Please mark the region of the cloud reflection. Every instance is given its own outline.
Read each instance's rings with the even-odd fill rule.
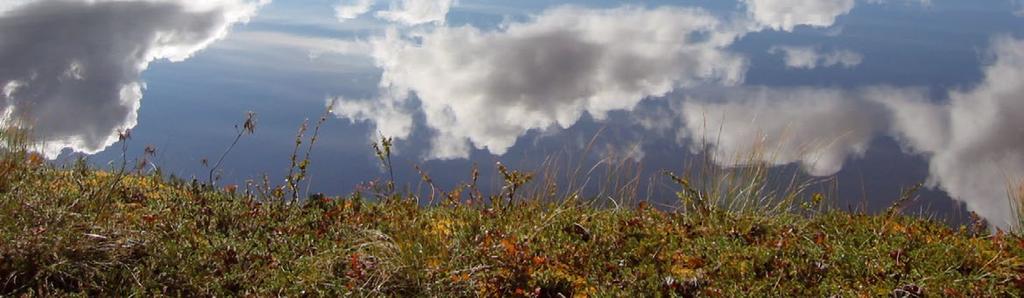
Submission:
[[[573,126],[585,112],[601,120],[610,111],[631,109],[644,98],[662,96],[678,87],[711,82],[730,85],[742,82],[747,60],[725,49],[741,34],[704,10],[683,8],[644,9],[631,7],[601,10],[572,7],[563,7],[547,11],[528,22],[510,24],[502,30],[489,32],[470,27],[440,28],[409,38],[400,37],[396,31],[375,42],[374,58],[384,71],[381,87],[383,95],[375,100],[338,99],[335,111],[339,116],[357,121],[371,121],[385,134],[405,139],[411,132],[410,120],[414,113],[423,112],[426,126],[434,132],[430,157],[443,159],[467,157],[471,146],[501,155],[528,131]],[[414,98],[419,107],[409,109]]]
[[[3,88],[0,104],[3,123],[30,125],[46,156],[54,158],[65,148],[87,153],[95,153],[117,141],[117,131],[134,128],[144,85],[139,76],[151,62],[158,60],[182,61],[224,35],[232,24],[248,20],[263,3],[238,0],[216,1],[40,1],[11,6],[0,12],[0,84]]]
[[[1005,188],[1010,178],[1024,178],[1024,143],[1020,143],[1024,116],[1024,82],[1024,42],[1004,37],[992,42],[992,63],[985,68],[985,81],[970,89],[948,91],[949,102],[930,98],[924,87],[865,86],[851,90],[837,88],[742,86],[749,60],[728,50],[735,41],[752,32],[765,29],[790,31],[799,26],[831,27],[838,17],[853,10],[854,1],[746,0],[747,19],[726,20],[699,9],[673,7],[596,9],[565,7],[548,10],[525,22],[507,24],[495,31],[484,31],[470,26],[434,28],[410,33],[394,30],[374,42],[373,58],[384,72],[380,97],[375,99],[333,98],[338,117],[373,123],[384,134],[407,139],[417,124],[414,115],[423,115],[424,125],[432,134],[429,158],[467,158],[472,147],[502,155],[528,132],[571,127],[586,113],[600,121],[610,111],[631,111],[645,98],[663,99],[669,94],[683,94],[682,99],[670,99],[671,111],[635,115],[640,126],[656,131],[673,131],[681,143],[692,144],[695,151],[710,149],[719,164],[735,167],[747,150],[767,150],[766,161],[778,164],[800,163],[809,174],[824,176],[837,173],[849,159],[863,155],[878,136],[891,136],[901,141],[907,153],[925,155],[931,162],[931,182],[999,226],[1007,226],[1010,218]],[[771,50],[784,56],[789,68],[853,67],[863,62],[863,55],[848,50],[821,51],[818,47],[778,47]],[[632,155],[643,158],[642,150]]]

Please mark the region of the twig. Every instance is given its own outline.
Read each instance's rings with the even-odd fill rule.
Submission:
[[[247,112],[246,119],[243,124],[242,129],[238,130],[238,125],[235,126],[238,133],[231,144],[220,157],[211,169],[209,170],[208,183],[211,187],[214,186],[214,173],[219,168],[226,157],[237,144],[243,135],[254,133],[255,127],[255,112],[249,111],[251,112]]]

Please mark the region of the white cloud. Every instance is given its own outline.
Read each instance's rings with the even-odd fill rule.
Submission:
[[[782,31],[792,31],[799,26],[806,26],[827,28],[833,26],[838,18],[851,12],[857,4],[856,0],[742,0],[747,9],[747,16],[761,27]],[[897,0],[901,2],[918,4],[922,6],[931,6],[931,0]],[[883,4],[894,0],[868,0],[867,3],[876,4]]]
[[[776,30],[791,31],[796,27],[802,25],[818,27],[831,27],[839,16],[849,13],[855,7],[855,0],[744,0],[748,15],[755,21],[763,26]]]
[[[232,68],[243,67],[260,75],[283,76],[320,76],[334,74],[362,74],[371,78],[373,74],[379,72],[371,56],[373,48],[370,42],[357,39],[340,39],[311,35],[300,35],[286,32],[245,30],[233,33],[228,37],[208,48],[207,58],[217,62],[222,67]]]
[[[818,48],[812,47],[790,46],[775,46],[768,51],[773,54],[782,53],[786,64],[788,68],[807,69],[813,69],[819,67],[824,67],[841,66],[847,68],[851,68],[861,64],[864,58],[861,54],[847,50],[835,50],[830,52],[822,53]]]
[[[455,0],[402,0],[392,2],[389,10],[378,12],[377,16],[383,19],[408,25],[414,25],[430,23],[444,23],[447,15],[452,6],[455,4]]]
[[[342,21],[356,18],[369,12],[374,4],[375,0],[343,0],[342,3],[335,6],[336,17]]]
[[[95,153],[117,141],[117,131],[134,127],[144,87],[139,76],[153,60],[181,61],[226,35],[232,24],[247,21],[266,1],[225,0],[221,1],[103,1],[91,0],[86,1],[38,1],[10,8],[0,14],[0,67],[0,84],[5,86],[0,108],[3,112],[3,123],[26,123],[32,126],[35,137],[42,142],[41,149],[48,157],[54,157],[65,147],[80,152]]]
[[[689,99],[673,106],[684,125],[679,134],[691,140],[693,152],[699,152],[705,149],[704,145],[709,145],[715,162],[729,167],[752,161],[751,154],[761,154],[762,161],[780,165],[800,162],[808,173],[820,176],[832,175],[839,171],[848,157],[863,155],[875,134],[885,129],[885,111],[881,105],[863,100],[863,92],[850,92],[832,89],[801,88],[783,89],[761,87],[757,88],[738,88],[719,90],[715,94]]]
[[[374,101],[360,100],[351,100],[341,97],[337,97],[329,100],[333,107],[333,113],[338,116],[349,119],[353,121],[372,121],[376,127],[376,133],[389,137],[406,138],[410,135],[413,129],[413,118],[411,112],[406,109],[402,106],[404,99],[400,98],[379,99]]]
[[[638,125],[661,132],[676,129],[676,139],[707,143],[720,164],[730,166],[741,163],[752,148],[766,153],[763,161],[779,164],[799,163],[812,175],[836,174],[849,158],[863,155],[872,141],[883,133],[899,139],[905,151],[929,158],[932,183],[997,225],[1007,227],[1010,216],[1005,183],[1024,176],[1024,97],[1024,42],[1004,37],[993,42],[993,63],[985,69],[985,80],[974,88],[951,90],[948,103],[934,103],[924,88],[868,87],[855,90],[808,88],[729,87],[743,82],[747,60],[726,50],[739,37],[753,30],[791,30],[799,25],[828,27],[853,8],[854,1],[747,0],[748,16],[760,25],[745,27],[743,18],[729,24],[700,9],[670,8],[647,9],[632,7],[609,9],[560,8],[548,10],[526,22],[505,24],[496,31],[484,31],[470,26],[428,28],[410,33],[392,29],[386,37],[372,41],[374,61],[383,71],[380,97],[372,99],[335,98],[335,115],[355,121],[371,121],[383,134],[407,139],[418,124],[432,132],[430,158],[465,158],[473,147],[500,155],[531,129],[542,132],[574,125],[584,113],[601,121],[609,111],[633,110],[643,98],[657,98],[680,89],[691,95],[684,101],[671,102],[671,114],[661,111],[637,119]],[[863,55],[843,50],[824,52],[812,47],[776,47],[771,51],[785,55],[787,65],[794,68],[853,67],[862,63]],[[641,146],[632,146],[636,157],[642,156]],[[422,124],[413,122],[413,117],[425,119]]]
[[[19,6],[23,5],[31,2],[28,0],[6,0],[2,2],[0,2],[0,15]]]
[[[924,6],[929,6],[932,4],[931,0],[899,0],[899,2],[910,3],[915,3]],[[893,0],[869,0],[866,2],[870,3],[875,4],[883,4],[887,3]]]
[[[264,49],[268,47],[279,48],[288,48],[306,51],[311,57],[315,57],[325,54],[332,54],[358,56],[368,56],[372,53],[373,47],[369,42],[354,40],[343,40],[332,38],[297,35],[288,33],[268,31],[247,31],[233,34],[229,40],[224,42],[218,46],[223,47],[246,48],[253,48]]]
[[[631,109],[644,98],[662,96],[678,87],[707,82],[734,84],[741,82],[746,69],[746,59],[725,50],[740,33],[733,33],[714,16],[700,9],[669,8],[647,9],[631,7],[601,10],[563,7],[546,11],[528,22],[507,24],[501,31],[487,32],[471,27],[439,28],[414,36],[415,42],[392,31],[387,38],[376,41],[375,60],[384,71],[381,87],[385,94],[379,99],[365,102],[341,99],[335,111],[339,116],[358,121],[370,121],[387,134],[400,138],[408,137],[412,128],[406,121],[414,112],[405,108],[413,97],[418,99],[418,107],[425,116],[425,125],[435,133],[430,156],[436,158],[456,158],[468,156],[470,145],[501,155],[528,131],[571,126],[586,112],[601,120],[608,111]]]
[[[456,4],[456,0],[393,0],[389,2],[388,9],[376,12],[375,16],[381,19],[406,25],[435,24],[441,24],[445,23],[446,17],[451,8]],[[369,13],[378,0],[343,0],[342,3],[335,6],[336,15],[339,20],[343,21],[356,18],[362,15]]]
[[[900,140],[905,151],[925,156],[929,160],[931,185],[942,189],[997,226],[1005,228],[1013,224],[1007,193],[1007,184],[1024,182],[1024,107],[1024,45],[1024,41],[1003,37],[992,43],[992,63],[984,68],[984,80],[973,88],[949,90],[949,102],[937,103],[928,97],[926,90],[914,88],[871,87],[853,91],[842,91],[833,89],[739,88],[719,90],[713,95],[695,96],[673,106],[682,124],[680,135],[692,141],[707,141],[718,163],[728,166],[749,161],[744,159],[751,150],[766,152],[765,161],[777,164],[800,163],[813,175],[830,175],[840,170],[845,159],[862,155],[875,135],[888,134]]]
[[[955,90],[950,93],[950,103],[941,105],[912,100],[896,100],[888,102],[893,108],[896,125],[894,131],[910,149],[930,156],[930,165],[933,182],[956,198],[965,202],[968,207],[1002,227],[1009,226],[1012,217],[1008,204],[1007,183],[1020,183],[1024,175],[1024,90],[1024,41],[1003,37],[993,41],[992,53],[996,60],[984,69],[985,80],[975,87],[967,90]]]

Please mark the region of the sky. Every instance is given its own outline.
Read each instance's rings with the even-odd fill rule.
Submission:
[[[228,148],[247,112],[257,113],[256,134],[243,137],[218,170],[222,185],[269,177],[277,181],[286,174],[299,125],[327,115],[312,155],[311,191],[340,195],[384,174],[369,144],[382,135],[396,138],[395,169],[400,184],[416,187],[419,167],[443,187],[467,180],[475,163],[490,186],[499,185],[493,172],[497,161],[515,168],[534,169],[555,163],[562,167],[629,164],[647,180],[659,181],[661,171],[680,171],[701,159],[722,167],[739,167],[763,161],[777,166],[777,171],[836,181],[838,205],[883,210],[909,185],[925,183],[926,189],[914,207],[942,217],[963,217],[963,211],[974,211],[999,227],[1012,223],[1007,192],[1024,179],[1024,0],[891,0],[495,1],[469,0],[1,0],[0,11],[0,123],[31,127],[40,144],[36,149],[60,164],[84,156],[98,166],[115,166],[123,158],[119,132],[131,129],[125,156],[138,160],[147,146],[156,150],[150,165],[182,177],[207,178],[205,161],[215,160]],[[648,192],[662,200],[672,192],[660,181]]]

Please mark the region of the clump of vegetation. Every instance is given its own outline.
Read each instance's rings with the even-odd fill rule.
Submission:
[[[422,180],[431,186],[430,198],[396,191],[393,175],[366,185],[347,197],[329,197],[317,194],[296,201],[316,132],[303,158],[297,158],[302,140],[301,132],[292,159],[293,170],[282,186],[254,183],[214,187],[215,173],[208,183],[167,178],[155,171],[95,170],[82,161],[70,166],[52,165],[25,149],[28,137],[15,129],[2,133],[5,144],[0,161],[0,295],[223,296],[325,296],[332,295],[582,297],[644,294],[654,296],[881,296],[904,297],[945,296],[1012,296],[1024,293],[1024,239],[1017,234],[991,233],[981,224],[954,229],[932,220],[899,215],[898,208],[879,216],[831,210],[825,206],[826,194],[808,192],[807,183],[774,183],[761,165],[698,175],[665,175],[679,187],[677,208],[654,208],[643,201],[617,197],[615,207],[598,207],[575,191],[557,191],[551,179],[499,165],[505,185],[499,193],[484,195],[476,186],[477,173],[474,169],[467,183],[447,191],[435,187],[425,172]],[[391,141],[386,139],[374,148],[390,173]]]

